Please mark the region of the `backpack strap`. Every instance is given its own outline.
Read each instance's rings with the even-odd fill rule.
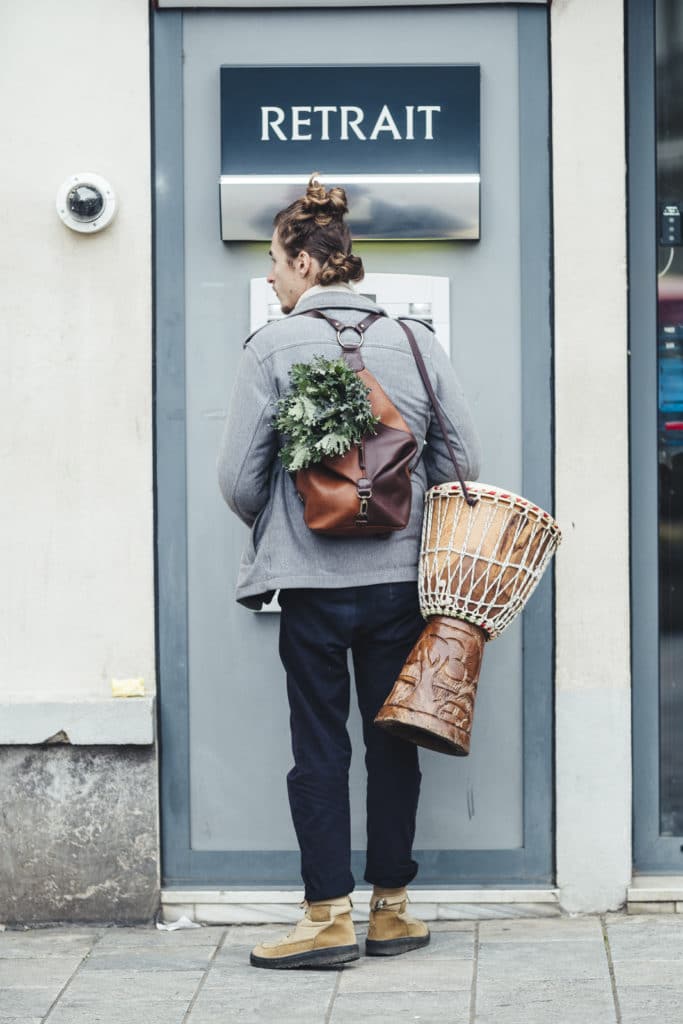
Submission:
[[[306,315],[325,320],[336,331],[338,343],[342,350],[343,356],[350,368],[357,372],[365,368],[360,350],[364,340],[364,334],[368,327],[387,314],[375,312],[371,313],[358,323],[344,323],[328,315],[319,309],[313,309],[300,312],[292,315]],[[357,341],[353,343],[343,339],[342,334],[346,331],[353,331],[357,336]]]

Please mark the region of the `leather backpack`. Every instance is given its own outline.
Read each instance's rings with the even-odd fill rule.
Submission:
[[[410,517],[412,495],[410,465],[417,452],[417,442],[399,411],[364,364],[361,352],[365,331],[385,314],[373,313],[357,324],[344,324],[317,309],[294,315],[306,315],[323,319],[334,329],[344,359],[370,390],[368,397],[374,415],[381,418],[374,435],[369,435],[342,456],[325,456],[320,462],[294,473],[295,486],[304,506],[304,521],[313,532],[336,537],[363,537],[385,535],[406,528]],[[357,336],[352,341],[349,332]]]

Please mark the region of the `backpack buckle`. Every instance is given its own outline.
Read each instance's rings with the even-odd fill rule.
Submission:
[[[362,347],[364,340],[364,332],[358,325],[350,324],[342,324],[336,329],[337,339],[338,343],[342,349],[356,349]],[[353,330],[358,336],[359,340],[357,344],[345,345],[341,337],[342,333],[348,330]]]
[[[359,478],[356,484],[357,492],[360,502],[360,508],[355,520],[358,525],[367,525],[368,521],[368,505],[369,501],[372,497],[372,482],[367,478]]]
[[[372,498],[372,482],[366,478],[360,478],[357,482],[357,493],[359,498],[366,501]]]

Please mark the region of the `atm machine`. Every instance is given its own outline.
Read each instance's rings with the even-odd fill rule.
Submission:
[[[412,274],[366,273],[362,281],[356,287],[358,292],[385,309],[390,316],[408,316],[426,320],[434,329],[438,339],[446,351],[450,354],[450,328],[449,277]],[[266,278],[253,278],[250,283],[250,330],[254,331],[264,323],[283,317],[280,306]]]

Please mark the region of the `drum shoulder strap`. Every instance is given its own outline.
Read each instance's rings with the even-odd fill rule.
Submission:
[[[420,375],[428,395],[443,436],[444,441],[454,466],[458,481],[461,487],[463,495],[468,505],[472,506],[476,504],[475,499],[470,495],[457,462],[456,456],[451,442],[448,436],[447,428],[441,407],[433,388],[427,372],[421,352],[411,329],[402,318],[398,318],[398,322],[406,335]]]

